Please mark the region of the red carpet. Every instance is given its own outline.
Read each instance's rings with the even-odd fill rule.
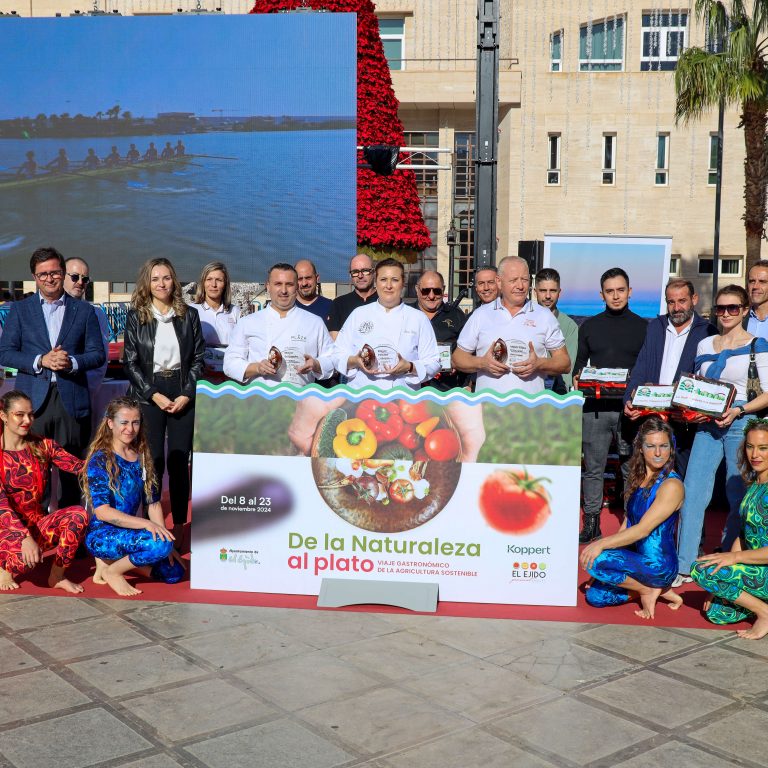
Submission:
[[[688,584],[677,590],[684,598],[684,605],[677,611],[671,611],[661,600],[657,606],[655,619],[651,622],[638,618],[633,612],[640,606],[636,603],[613,608],[595,609],[585,603],[583,585],[587,577],[583,571],[579,573],[578,605],[574,607],[529,606],[440,602],[435,615],[474,618],[530,620],[708,629],[724,629],[708,623],[701,613],[705,593],[694,584]],[[355,606],[339,609],[317,609],[315,596],[306,596],[203,590],[191,590],[188,578],[176,585],[167,585],[151,581],[140,576],[129,577],[129,581],[143,591],[140,596],[125,599],[129,601],[151,601],[328,610],[342,610],[364,612],[409,613],[402,609],[379,605]],[[82,596],[92,598],[117,598],[108,586],[92,584],[93,560],[77,560],[69,572],[71,579],[84,582],[85,591]],[[68,597],[72,596],[47,587],[48,559],[46,564],[21,581],[21,589],[12,593]],[[716,546],[725,516],[720,511],[707,512],[706,524],[707,528],[706,552]],[[618,529],[620,510],[604,510],[602,517],[603,533],[611,533]],[[728,631],[746,627],[748,622],[728,627]]]

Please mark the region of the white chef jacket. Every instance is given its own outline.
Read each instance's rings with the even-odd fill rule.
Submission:
[[[402,303],[388,311],[378,301],[355,308],[342,327],[336,339],[335,361],[337,370],[348,378],[348,385],[355,390],[369,384],[385,390],[400,385],[406,385],[415,389],[423,382],[432,378],[440,369],[439,353],[434,332],[429,320],[423,312]],[[349,356],[358,355],[365,343],[372,347],[387,346],[394,348],[403,359],[414,364],[413,374],[403,375],[370,374],[358,368],[348,371],[347,366]]]
[[[264,309],[240,319],[234,327],[224,356],[223,369],[225,374],[233,379],[243,382],[247,365],[266,359],[271,346],[279,349],[283,357],[283,361],[275,376],[262,377],[258,376],[249,379],[275,384],[285,381],[299,385],[311,384],[317,378],[326,378],[333,373],[333,342],[322,319],[294,305],[283,318],[271,305]],[[305,363],[304,354],[317,358],[321,367],[321,373],[319,377],[313,373],[299,374],[295,370]]]

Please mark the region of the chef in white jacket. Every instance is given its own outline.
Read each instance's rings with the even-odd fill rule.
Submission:
[[[223,369],[226,375],[240,382],[260,381],[272,384],[285,382],[303,386],[322,378],[328,378],[333,372],[333,343],[322,319],[296,306],[298,283],[297,273],[292,265],[279,262],[270,268],[266,284],[271,303],[264,309],[240,319],[232,330],[224,358]]]
[[[420,311],[402,303],[402,295],[405,284],[403,264],[393,259],[387,259],[375,264],[375,283],[378,296],[378,301],[357,308],[351,313],[338,334],[336,341],[335,361],[337,370],[347,378],[350,388],[357,389],[369,384],[382,389],[390,389],[397,386],[406,386],[416,389],[423,382],[432,378],[440,368],[439,352],[434,332],[428,318]]]

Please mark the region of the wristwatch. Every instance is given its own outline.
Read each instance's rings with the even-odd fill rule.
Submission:
[[[413,374],[415,367],[413,362],[411,361],[409,365],[408,375]]]
[[[740,410],[742,416],[743,415],[746,413],[744,405],[738,404],[740,405],[736,405],[735,408]]]

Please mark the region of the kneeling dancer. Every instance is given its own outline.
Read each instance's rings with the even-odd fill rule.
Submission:
[[[580,555],[580,563],[594,579],[586,594],[587,603],[596,607],[624,604],[637,592],[642,608],[634,613],[642,618],[654,618],[655,604],[660,596],[669,601],[672,610],[682,606],[682,598],[669,588],[677,575],[677,554],[675,544],[675,532],[679,510],[684,500],[683,482],[674,470],[675,458],[673,433],[667,423],[656,417],[651,417],[643,423],[634,441],[634,450],[629,462],[629,474],[625,495],[628,500],[626,517],[617,533],[597,540],[587,545]]]
[[[42,560],[43,552],[55,546],[55,554],[48,581],[49,586],[73,593],[83,592],[82,586],[67,579],[64,574],[73,559],[86,531],[88,520],[86,510],[80,506],[69,506],[47,515],[42,505],[49,468],[52,462],[62,471],[78,473],[82,470],[83,462],[70,454],[52,440],[32,435],[30,431],[34,418],[32,404],[27,395],[18,390],[11,390],[0,402],[0,419],[3,427],[0,436],[0,590],[7,591],[20,587],[13,578],[32,568]]]
[[[740,473],[748,487],[740,506],[741,530],[728,552],[700,556],[691,568],[691,576],[697,584],[712,594],[712,598],[705,603],[706,617],[712,622],[718,624],[732,624],[754,616],[756,620],[750,629],[737,631],[738,636],[747,639],[760,639],[768,634],[768,419],[751,419],[744,430],[744,438],[738,452]]]
[[[173,547],[174,535],[165,527],[159,488],[138,402],[128,398],[118,398],[110,402],[89,451],[83,486],[87,501],[93,513],[86,538],[86,547],[96,559],[95,584],[107,584],[120,596],[130,596],[142,593],[126,581],[125,574],[135,568],[152,577],[170,583],[177,583],[185,572],[181,559]],[[148,506],[148,518],[137,516],[143,504]]]

